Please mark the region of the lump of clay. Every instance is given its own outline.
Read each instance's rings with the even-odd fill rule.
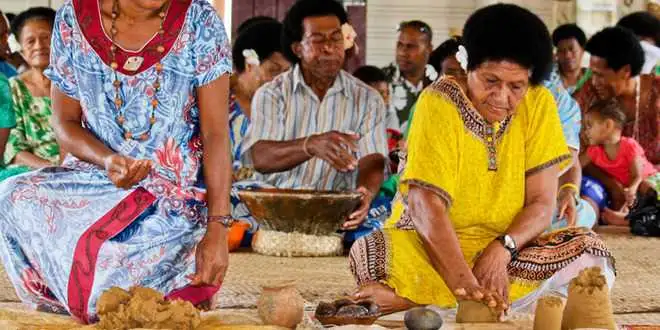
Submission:
[[[377,315],[379,312],[379,308],[377,304],[371,301],[364,301],[357,304],[368,309],[369,313],[367,314],[372,315]]]
[[[458,309],[456,317],[456,323],[492,323],[499,322],[499,316],[496,311],[489,307],[485,304],[481,302],[466,300],[458,302]]]
[[[427,308],[421,307],[410,309],[405,315],[404,320],[407,329],[412,330],[436,330],[441,328],[443,324],[443,321],[440,315],[434,311]]]
[[[548,296],[546,297],[542,297],[537,303],[534,321],[534,330],[561,330],[562,316],[564,308],[564,300],[558,297]]]
[[[337,311],[337,309],[334,304],[325,302],[321,302],[317,307],[315,313],[317,316],[326,317],[330,317],[335,315]]]
[[[132,288],[129,292],[113,287],[102,294],[97,305],[97,309],[103,307],[104,312],[99,314],[100,320],[97,326],[101,329],[113,329],[121,330],[137,328],[194,330],[201,322],[200,312],[190,303],[178,300],[171,302],[165,300],[162,294],[154,290],[146,288]],[[128,301],[125,294],[129,294]],[[121,302],[117,306],[117,300]]]
[[[102,315],[112,312],[114,312],[118,309],[120,305],[125,304],[129,301],[131,297],[130,293],[120,288],[116,287],[113,287],[108,290],[101,296],[97,302],[97,314]]]
[[[353,304],[351,305],[347,305],[340,308],[338,310],[336,314],[337,317],[342,317],[355,318],[364,317],[369,315],[369,310],[363,306]]]
[[[607,282],[599,266],[582,270],[579,275],[570,282],[566,307],[563,314],[562,325],[563,330],[582,328],[617,329],[616,323],[614,322],[613,313]]]

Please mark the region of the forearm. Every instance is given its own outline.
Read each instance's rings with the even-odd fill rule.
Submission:
[[[632,191],[636,192],[641,184],[643,180],[641,176],[638,175],[634,177],[631,177],[631,182],[628,186],[627,188],[631,191]]]
[[[104,144],[94,136],[86,129],[82,127],[79,121],[54,120],[53,127],[59,144],[63,150],[84,161],[103,167],[105,166],[104,161],[107,157],[116,153]]]
[[[509,235],[515,240],[516,244],[519,249],[523,248],[550,227],[554,213],[556,209],[557,200],[558,180],[559,170],[558,166],[554,166],[527,177],[525,185],[525,203],[524,207],[516,216],[506,232]]]
[[[305,138],[288,141],[258,141],[250,150],[255,170],[261,173],[268,174],[288,171],[310,160],[310,156],[304,150]]]
[[[29,152],[25,151],[22,151],[17,153],[12,162],[12,164],[26,166],[30,168],[35,169],[51,166],[54,165],[48,161]]]
[[[360,159],[358,167],[358,177],[357,179],[358,187],[366,187],[373,195],[377,194],[384,180],[385,158],[379,154],[372,154]]]
[[[512,223],[506,232],[509,235],[514,239],[519,249],[523,248],[550,227],[555,208],[556,208],[556,201],[552,200],[548,200],[544,201],[539,201],[525,206],[521,212],[517,214]]]
[[[208,214],[211,216],[223,216],[231,214],[230,194],[231,190],[231,176],[232,174],[230,153],[225,151],[229,150],[229,141],[225,134],[219,132],[211,134],[204,138],[203,144],[206,146],[215,146],[204,148],[203,156],[204,174],[205,183],[207,187],[207,192]]]
[[[443,278],[451,290],[458,289],[457,285],[467,280],[477,282],[471,270],[462,253],[458,239],[448,215],[448,211],[442,199],[434,193],[423,188],[411,186],[409,194],[411,217],[432,265],[438,274]]]
[[[577,186],[578,188],[581,186],[582,174],[582,168],[579,161],[577,152],[572,151],[573,159],[574,160],[571,166],[559,179],[559,188],[567,184],[571,184]]]

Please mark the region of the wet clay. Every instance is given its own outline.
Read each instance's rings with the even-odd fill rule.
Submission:
[[[170,329],[193,330],[201,323],[200,313],[191,303],[178,300],[171,302],[164,299],[163,295],[152,289],[136,287],[128,291],[116,287],[108,290],[102,294],[97,303],[97,310],[100,320],[96,327],[100,329],[109,330],[113,329],[124,330],[137,328],[160,329]]]
[[[464,301],[460,301],[458,305],[458,309],[456,317],[456,323],[492,323],[499,322],[499,317],[497,313],[492,309],[486,305],[480,302],[466,300]]]
[[[580,328],[617,329],[613,314],[609,291],[606,280],[598,266],[581,271],[579,275],[570,282],[566,307],[563,314],[562,329],[567,330]]]
[[[564,302],[562,298],[551,296],[543,297],[537,302],[535,313],[534,324],[533,330],[560,330],[562,323],[562,317],[564,309]]]

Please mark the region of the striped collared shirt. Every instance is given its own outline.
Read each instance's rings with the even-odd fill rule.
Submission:
[[[387,155],[386,131],[385,122],[386,110],[382,97],[376,91],[344,71],[340,72],[332,87],[321,101],[304,80],[299,65],[295,66],[258,90],[253,98],[251,122],[243,144],[243,161],[247,164],[251,163],[249,149],[260,140],[277,141],[289,141],[306,137],[311,135],[334,131],[359,134],[361,138],[358,143],[358,151],[356,155],[358,159],[376,153]],[[357,170],[351,173],[340,173],[323,160],[314,158],[289,171],[265,175],[259,174],[257,179],[271,185],[281,188],[326,190],[337,191],[356,189]]]

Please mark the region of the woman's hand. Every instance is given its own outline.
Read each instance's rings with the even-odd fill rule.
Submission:
[[[215,286],[220,286],[224,279],[228,266],[228,254],[227,229],[221,223],[210,222],[207,227],[207,230],[203,238],[197,246],[196,251],[196,272],[191,278],[191,285],[196,286],[210,285]]]
[[[511,254],[503,247],[501,243],[497,241],[493,241],[482,253],[477,259],[473,268],[473,273],[481,287],[494,292],[501,297],[504,304],[508,304],[509,279],[507,267],[511,260]]]
[[[466,280],[459,284],[456,289],[453,290],[454,295],[458,301],[467,300],[480,302],[486,305],[501,315],[508,309],[508,305],[500,294],[493,290],[490,290],[480,285],[474,277],[470,280]]]
[[[571,193],[569,189],[564,189],[559,192],[558,197],[558,220],[566,219],[568,227],[574,227],[576,223],[577,213],[577,202],[575,198],[575,195]]]
[[[346,222],[342,226],[342,230],[354,230],[358,228],[366,219],[372,202],[374,198],[374,194],[365,187],[362,186],[357,189],[357,192],[361,194],[362,196],[358,209],[351,214]]]
[[[147,177],[152,168],[152,164],[150,160],[136,160],[132,158],[117,154],[112,154],[104,159],[104,166],[109,178],[118,188],[129,189]]]

